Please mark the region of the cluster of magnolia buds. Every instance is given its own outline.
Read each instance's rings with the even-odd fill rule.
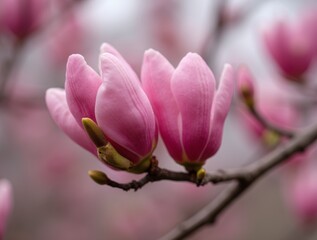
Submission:
[[[71,55],[68,60],[66,74],[65,90],[55,88],[47,90],[46,99],[47,105],[52,117],[60,128],[72,139],[81,146],[95,155],[104,163],[111,168],[136,173],[147,172],[150,167],[153,152],[157,144],[159,132],[169,153],[176,162],[182,165],[189,171],[197,171],[201,168],[205,161],[216,153],[221,144],[223,126],[231,103],[234,87],[232,66],[225,65],[217,90],[215,79],[212,72],[206,63],[198,54],[190,53],[185,56],[175,69],[167,59],[158,52],[151,49],[145,52],[141,73],[141,81],[123,57],[109,44],[102,44],[99,60],[99,68],[100,74],[96,73],[85,61],[81,55]]]

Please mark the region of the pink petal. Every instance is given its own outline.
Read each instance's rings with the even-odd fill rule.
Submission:
[[[150,153],[153,149],[157,136],[156,124],[154,114],[149,101],[142,88],[138,78],[134,72],[129,68],[118,58],[111,54],[106,53],[101,55],[100,60],[100,66],[102,73],[103,83],[98,92],[96,102],[96,117],[98,125],[100,126],[109,140],[116,143],[126,149],[126,152],[119,152],[124,156],[128,158],[132,161],[136,161]]]
[[[88,117],[95,121],[95,115],[94,111],[95,107],[95,103],[97,91],[101,84],[101,79],[99,75],[90,67],[87,64],[82,56],[78,54],[74,54],[69,57],[67,65],[66,74],[65,90],[66,92],[67,102],[70,111],[75,118],[80,127],[81,125],[81,119],[84,117]]]
[[[234,80],[233,71],[232,67],[227,63],[224,67],[220,80],[219,86],[215,95],[212,107],[211,126],[210,137],[206,146],[206,148],[201,156],[201,159],[204,160],[210,157],[216,153],[221,145],[223,128],[226,117],[229,111],[234,90],[234,84],[235,86]]]
[[[0,239],[3,239],[4,232],[6,227],[7,219],[11,211],[12,207],[12,187],[9,181],[5,180],[0,180]]]
[[[171,156],[177,161],[182,161],[182,148],[179,129],[177,120],[179,113],[179,111],[171,91],[171,78],[175,68],[158,52],[151,49],[145,52],[142,68],[142,77],[141,77],[144,90],[150,100],[158,122],[160,133],[167,148]]]
[[[213,74],[202,58],[198,54],[190,53],[183,58],[173,75],[171,82],[171,88],[180,112],[179,121],[179,127],[181,131],[184,149],[189,161],[192,160],[197,160],[205,147],[207,143],[209,136],[210,123],[212,104],[212,100],[214,96],[215,88],[215,82]]]
[[[125,69],[130,73],[128,74],[135,75],[135,73],[133,69],[131,67],[122,56],[114,47],[107,43],[103,43],[101,46],[100,51],[100,55],[104,54],[105,53],[111,54],[113,55],[121,61],[121,64],[123,64]],[[101,76],[102,74],[102,68],[100,64],[102,63],[100,61],[99,63],[99,71]]]
[[[71,113],[68,107],[66,100],[65,91],[62,89],[55,88],[47,89],[46,96],[46,103],[49,111],[53,119],[56,123],[71,139],[84,148],[95,155],[96,155],[96,148],[91,141],[88,136],[81,127],[80,127]]]
[[[108,53],[113,55],[117,57],[119,59],[127,64],[128,64],[122,56],[114,47],[107,43],[103,43],[100,48],[100,55],[105,54],[103,53]]]

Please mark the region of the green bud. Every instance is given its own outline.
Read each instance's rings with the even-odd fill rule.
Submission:
[[[106,174],[103,172],[95,170],[90,170],[88,173],[92,180],[96,182],[98,184],[103,185],[107,184],[109,180]]]
[[[93,141],[97,148],[101,147],[107,144],[107,141],[102,130],[101,129],[92,119],[88,118],[82,118],[82,123],[86,132],[87,132],[91,140]]]
[[[204,178],[206,174],[206,170],[204,168],[200,168],[196,173],[196,178],[198,182],[201,182]]]
[[[111,166],[118,169],[128,171],[133,165],[131,161],[130,161],[126,158],[120,155],[113,146],[109,143],[108,143],[105,145],[97,148],[98,152],[98,155],[99,159],[105,162]]]
[[[280,135],[277,133],[273,131],[266,129],[268,130],[264,130],[264,132],[262,136],[263,141],[266,145],[271,147],[274,146],[279,143],[280,139]]]
[[[132,173],[140,174],[148,171],[151,166],[152,155],[149,155],[151,156],[145,158],[138,164],[131,167],[128,171]]]

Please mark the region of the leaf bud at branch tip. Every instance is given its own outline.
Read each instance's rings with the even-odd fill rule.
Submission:
[[[93,141],[97,148],[104,146],[107,144],[107,141],[102,130],[101,129],[92,119],[88,118],[82,118],[82,123],[85,130],[88,134],[91,140]]]
[[[277,133],[271,130],[267,129],[264,132],[262,137],[265,144],[270,147],[274,146],[278,144],[280,140],[280,135]]]
[[[109,181],[109,179],[105,173],[97,170],[91,170],[89,171],[88,172],[88,173],[92,180],[98,184],[103,185],[107,184]]]
[[[99,159],[105,162],[111,166],[117,169],[124,170],[129,170],[133,165],[131,161],[130,161],[126,158],[120,155],[113,146],[109,143],[106,144],[106,145],[99,147],[98,148],[98,155]]]
[[[204,168],[200,168],[196,173],[196,183],[198,187],[202,182],[206,175],[206,170]]]

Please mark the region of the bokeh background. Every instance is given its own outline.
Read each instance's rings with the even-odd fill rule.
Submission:
[[[242,64],[248,66],[253,75],[261,104],[268,118],[280,124],[298,128],[312,124],[315,118],[317,90],[316,65],[315,59],[305,74],[308,82],[310,97],[304,84],[296,84],[283,75],[269,52],[264,40],[264,33],[280,21],[284,21],[288,24],[296,24],[307,16],[317,16],[317,2],[313,0],[227,0],[201,1],[178,0],[143,1],[139,0],[0,0],[0,178],[7,179],[12,183],[14,200],[4,240],[54,240],[58,239],[83,240],[157,239],[199,210],[221,192],[225,185],[197,187],[187,183],[160,182],[149,184],[136,192],[127,192],[95,184],[87,175],[87,170],[96,169],[104,171],[113,179],[122,182],[141,177],[109,170],[90,154],[73,143],[52,121],[45,106],[44,96],[47,88],[64,86],[66,61],[71,53],[80,53],[93,68],[97,71],[99,48],[103,42],[110,43],[123,55],[136,72],[140,72],[144,50],[151,48],[158,50],[176,66],[186,52],[198,52],[205,58],[218,80],[224,63],[230,63],[237,69]],[[187,239],[248,240],[255,239],[259,240],[274,239],[282,240],[305,239],[310,240],[317,239],[317,176],[316,155],[313,150],[298,157],[300,159],[275,170],[262,179],[225,212],[213,227],[204,228]],[[259,159],[275,146],[266,136],[255,134],[247,112],[236,95],[226,122],[222,146],[218,154],[207,162],[206,169],[213,170],[237,167]],[[167,154],[164,145],[160,142],[155,153],[161,166],[176,170],[183,170]],[[311,202],[309,210],[302,210],[298,199],[302,196]],[[317,32],[317,19],[314,24],[306,25],[309,32]],[[308,102],[313,104],[300,105]]]

